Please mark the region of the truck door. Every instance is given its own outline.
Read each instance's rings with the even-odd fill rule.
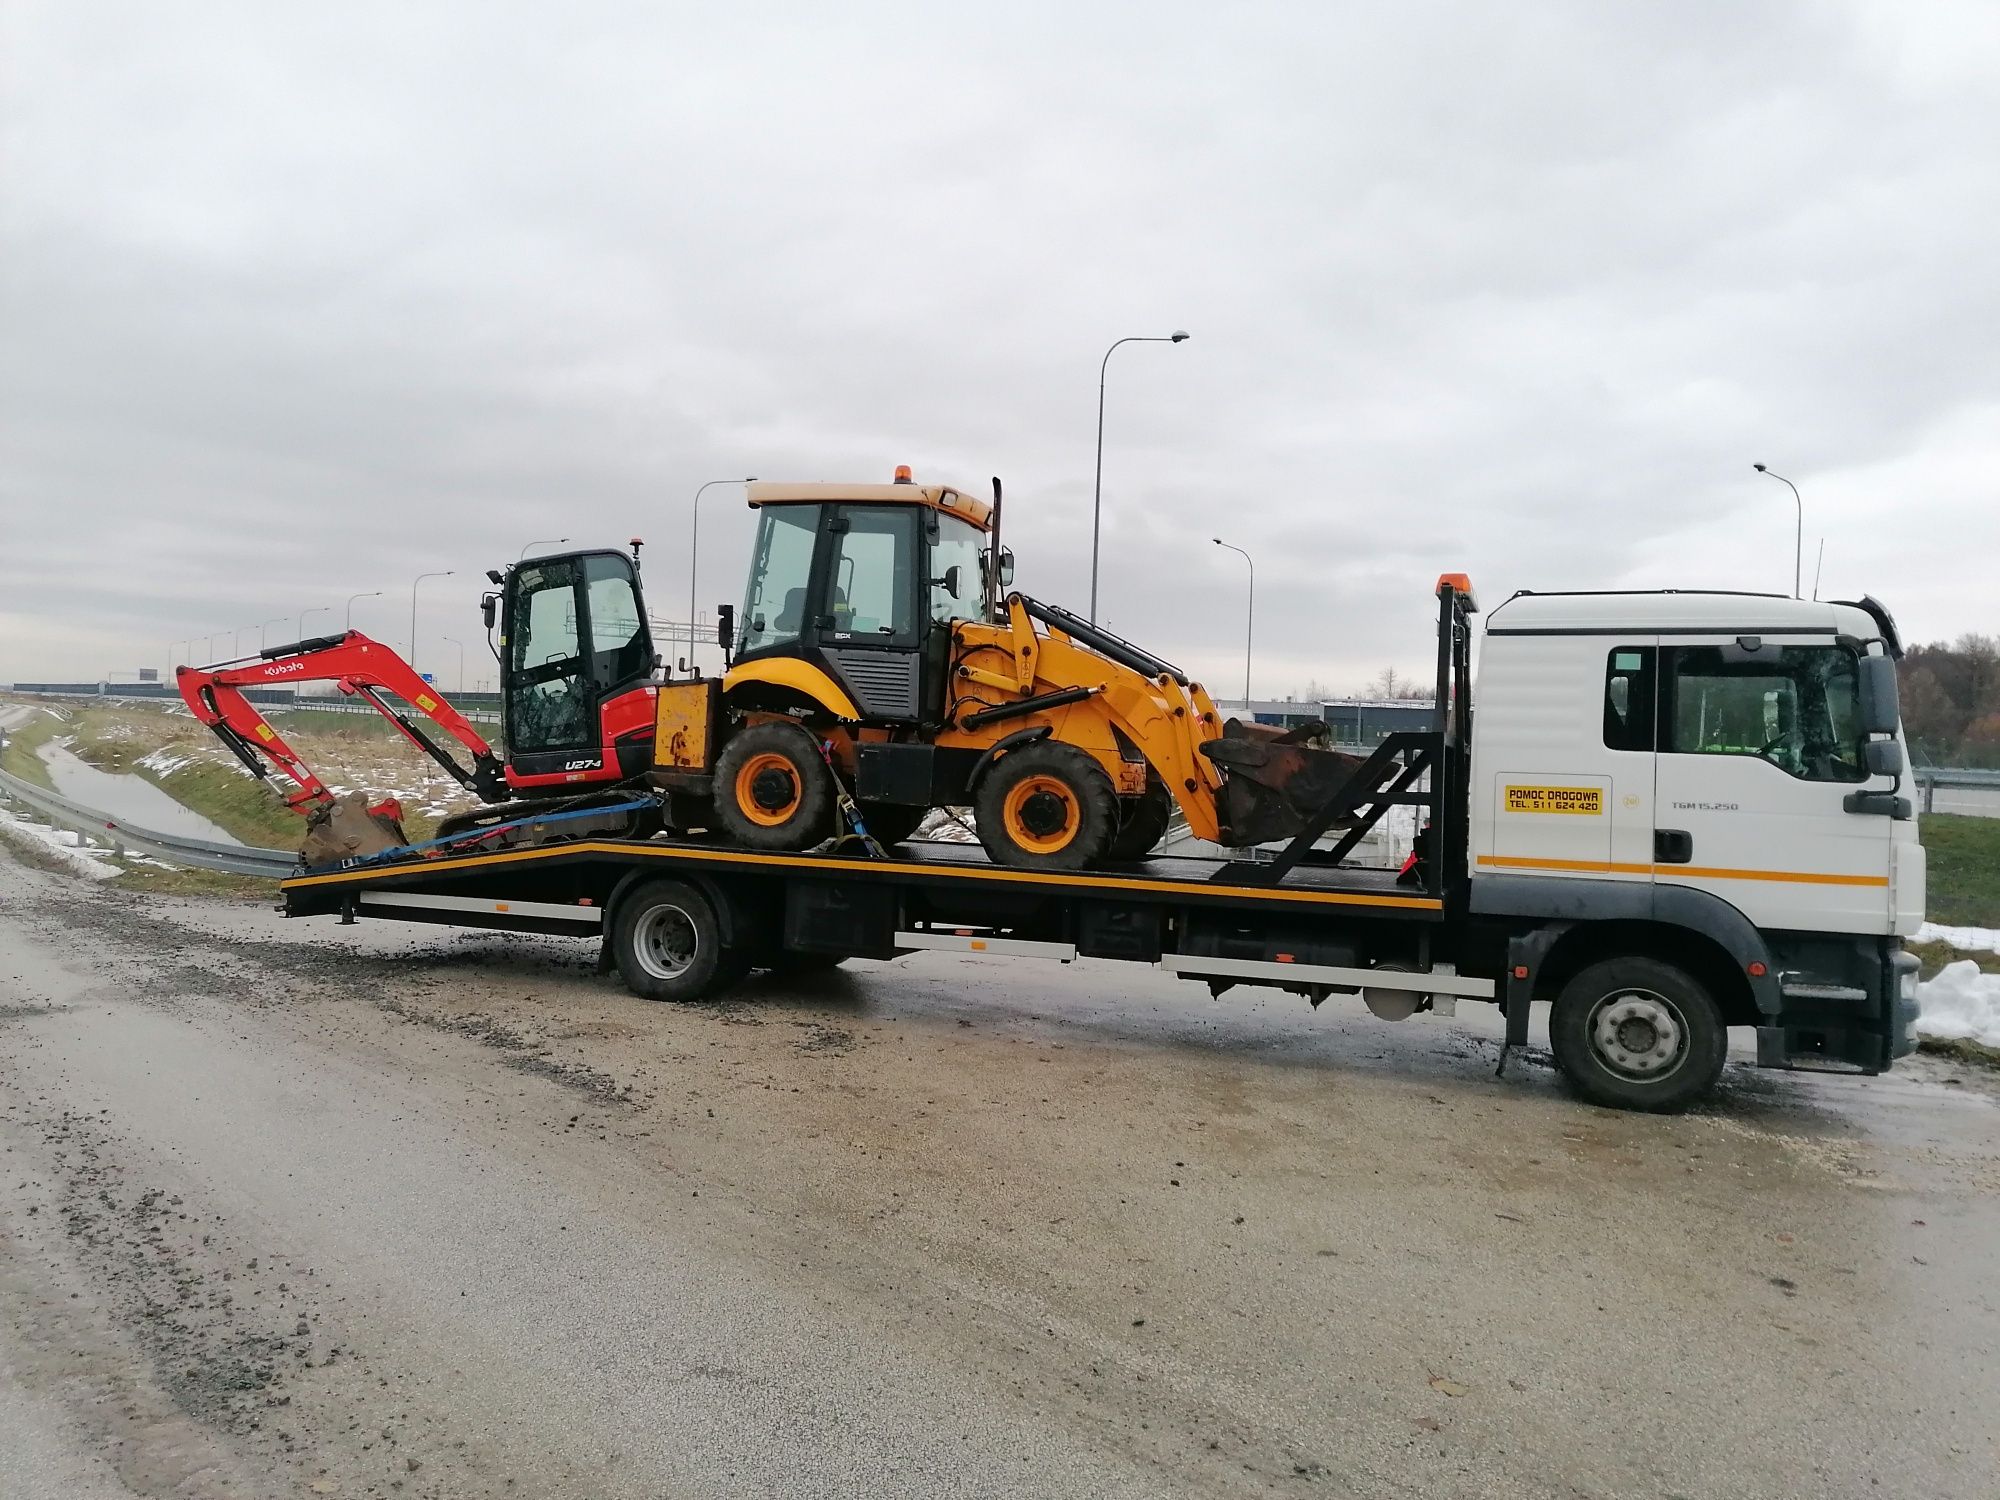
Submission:
[[[1488,873],[1521,873],[1644,882],[1650,879],[1655,762],[1653,747],[1657,641],[1644,635],[1613,642],[1587,635],[1510,635],[1490,639],[1481,667],[1480,700],[1476,719],[1475,870]]]
[[[816,639],[828,669],[870,720],[913,722],[920,717],[921,647],[921,508],[911,505],[842,507],[830,520]]]
[[[1696,639],[1661,647],[1655,880],[1709,890],[1767,929],[1880,932],[1888,915],[1891,819],[1849,813],[1843,803],[1868,777],[1864,765],[1856,651],[1823,636]]]

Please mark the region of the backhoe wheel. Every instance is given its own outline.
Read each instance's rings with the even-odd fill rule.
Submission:
[[[823,840],[833,831],[836,801],[832,779],[811,736],[802,728],[788,724],[769,723],[750,726],[735,733],[717,759],[714,776],[715,821],[731,841],[752,848],[779,851],[801,851]]]
[[[611,943],[613,960],[629,990],[642,997],[662,1001],[702,1000],[725,990],[748,970],[741,955],[724,949],[720,925],[711,901],[693,886],[674,880],[651,880],[621,897],[613,917]]]
[[[1072,746],[1045,741],[1008,752],[995,763],[979,785],[975,805],[977,831],[988,854],[998,863],[1053,869],[1083,869],[1104,855],[1117,823],[1117,799],[1109,778],[1089,756]]]
[[[1648,957],[1626,957],[1601,961],[1582,970],[1563,987],[1550,1009],[1549,1036],[1555,1062],[1577,1091],[1592,1102],[1609,1107],[1660,1112],[1680,1109],[1710,1090],[1720,1076],[1726,1056],[1727,1032],[1715,1001],[1705,987],[1680,968]]]
[[[1155,848],[1167,830],[1174,807],[1173,800],[1163,783],[1153,781],[1139,798],[1119,799],[1121,822],[1109,845],[1108,854],[1113,860],[1135,860],[1143,858]]]

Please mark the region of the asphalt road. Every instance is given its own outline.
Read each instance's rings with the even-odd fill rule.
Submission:
[[[1991,1076],[1929,1061],[1877,1081],[1730,1070],[1713,1106],[1674,1120],[1617,1115],[1569,1099],[1538,1055],[1493,1078],[1494,1030],[1482,1020],[1378,1022],[1351,1005],[1202,991],[1141,970],[924,956],[787,988],[763,979],[720,1007],[652,1006],[596,975],[583,945],[370,924],[285,923],[265,911],[108,892],[0,859],[0,1493],[10,1500],[314,1495],[551,1497],[1352,1495],[1359,1496],[1989,1496],[1999,1463],[1994,1350],[2000,1347],[2000,1105]]]

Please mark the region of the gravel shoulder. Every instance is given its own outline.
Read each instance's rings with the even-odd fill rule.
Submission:
[[[374,924],[286,923],[262,910],[101,890],[0,860],[0,1136],[10,1191],[0,1214],[0,1424],[30,1435],[0,1462],[7,1495],[1623,1495],[1980,1495],[2000,1459],[1989,1387],[2000,1318],[1988,1268],[2000,1238],[2000,1113],[1991,1074],[1932,1059],[1877,1081],[1730,1070],[1715,1105],[1679,1119],[1624,1116],[1575,1103],[1532,1054],[1493,1079],[1496,1033],[1480,1019],[1402,1024],[1235,991],[1219,1001],[1144,971],[926,956],[788,984],[759,979],[719,1007],[649,1006],[598,974],[585,945]]]

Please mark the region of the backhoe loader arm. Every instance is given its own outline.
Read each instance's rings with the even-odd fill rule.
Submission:
[[[244,695],[242,688],[334,681],[343,693],[359,697],[390,721],[409,741],[485,802],[496,803],[506,799],[502,762],[473,726],[391,649],[356,631],[266,649],[254,663],[210,668],[179,667],[176,674],[177,689],[195,717],[213,730],[252,773],[266,780],[273,767],[297,788],[283,799],[289,808],[308,816],[334,803],[334,795]],[[380,695],[387,690],[427,715],[470,754],[468,769]]]

